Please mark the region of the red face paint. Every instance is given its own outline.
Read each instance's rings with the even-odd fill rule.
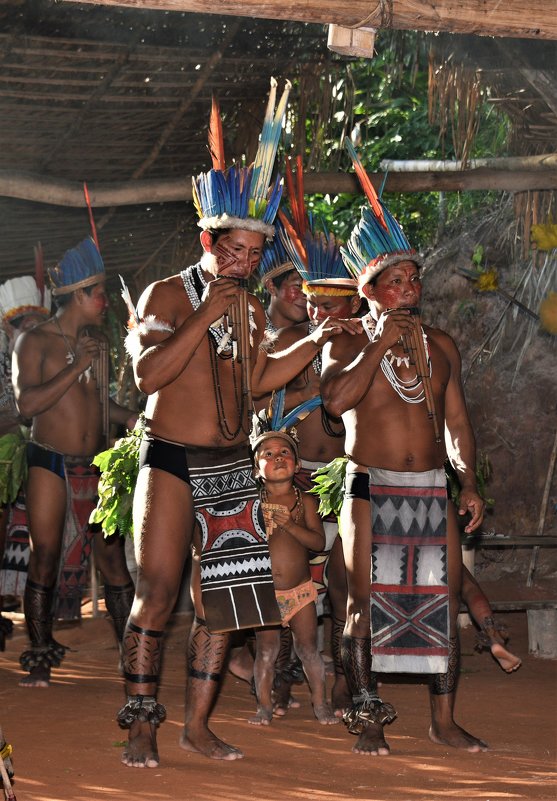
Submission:
[[[218,275],[239,278],[248,278],[259,263],[264,242],[264,237],[260,233],[238,229],[233,229],[228,233],[221,235],[215,243],[212,251],[217,260]]]
[[[372,299],[377,302],[381,310],[412,307],[419,305],[422,289],[418,267],[412,262],[408,261],[393,265],[385,269],[377,278],[375,285],[370,286]]]

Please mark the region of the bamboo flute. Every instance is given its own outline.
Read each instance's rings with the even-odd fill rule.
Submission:
[[[418,309],[415,307],[408,309],[414,318],[412,328],[410,334],[403,335],[403,346],[405,351],[409,354],[411,362],[415,365],[417,376],[422,382],[428,417],[433,421],[434,430],[436,443],[442,442],[435,407],[432,387],[425,345],[422,335],[421,322]]]

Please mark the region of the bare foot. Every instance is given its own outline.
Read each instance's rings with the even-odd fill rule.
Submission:
[[[466,750],[474,753],[488,751],[488,744],[470,734],[455,723],[454,722],[443,728],[439,727],[435,729],[433,725],[429,728],[429,739],[436,744],[445,745]]]
[[[210,758],[220,760],[225,760],[229,761],[243,758],[243,752],[219,739],[205,726],[195,730],[190,726],[189,731],[185,728],[179,742],[180,746],[187,751],[200,753]]]
[[[344,674],[343,676],[337,676],[333,685],[331,698],[335,716],[340,719],[342,719],[344,712],[351,708],[352,704],[352,696],[348,689]]]
[[[258,706],[256,715],[248,719],[248,723],[258,726],[267,726],[271,723],[273,716],[273,710],[262,706]]]
[[[154,768],[159,766],[159,758],[156,741],[156,726],[148,722],[142,722],[137,720],[132,723],[130,728],[127,749],[123,752],[121,760],[123,764],[130,767],[145,768]]]
[[[390,748],[384,737],[383,726],[380,724],[371,723],[366,726],[358,737],[356,744],[352,749],[353,753],[369,756],[386,756],[390,754]]]
[[[288,709],[295,709],[300,708],[301,704],[296,698],[289,694],[285,702],[284,699],[276,700],[274,707],[274,715],[281,717],[287,714]]]
[[[501,643],[494,643],[490,645],[490,650],[493,656],[497,661],[505,672],[510,673],[517,670],[521,665],[521,659],[510,652]]]
[[[315,704],[313,707],[315,717],[320,724],[325,725],[331,725],[339,723],[340,721],[339,717],[335,716],[334,712],[329,704],[325,702],[321,704]]]
[[[19,686],[31,688],[48,688],[50,685],[50,669],[38,666],[39,667],[32,668],[28,675],[24,676],[19,682]]]

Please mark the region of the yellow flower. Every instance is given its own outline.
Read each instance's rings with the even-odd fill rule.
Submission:
[[[531,237],[532,239],[540,250],[547,251],[557,248],[557,224],[553,223],[547,223],[543,224],[531,225]]]
[[[552,335],[557,335],[557,292],[550,292],[540,305],[539,312],[540,320],[542,328]]]
[[[477,286],[480,291],[495,291],[498,287],[498,277],[495,268],[487,271],[479,273],[476,280]]]

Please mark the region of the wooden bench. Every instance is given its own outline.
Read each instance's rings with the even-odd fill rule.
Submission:
[[[495,613],[526,611],[528,616],[528,627],[529,651],[546,657],[557,657],[557,598],[541,599],[524,599],[510,600],[490,600],[490,605]],[[557,536],[519,536],[480,534],[473,534],[464,539],[462,543],[463,549],[474,549],[478,547],[555,547],[557,543]],[[467,611],[465,606],[462,611]]]

